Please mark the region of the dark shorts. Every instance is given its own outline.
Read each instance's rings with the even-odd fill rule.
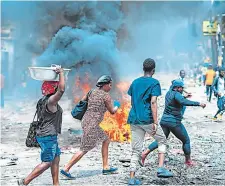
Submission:
[[[36,138],[38,143],[39,143],[41,150],[41,158],[42,162],[52,162],[56,156],[60,156],[61,152],[58,146],[57,136],[56,135],[54,136],[37,137]]]

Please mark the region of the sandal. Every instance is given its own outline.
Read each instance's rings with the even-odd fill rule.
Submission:
[[[104,174],[102,175],[106,175],[115,173],[118,169],[118,168],[109,167],[111,168],[109,169],[103,169],[102,173]]]

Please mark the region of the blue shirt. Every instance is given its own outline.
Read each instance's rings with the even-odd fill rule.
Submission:
[[[185,98],[181,93],[170,89],[167,93],[165,99],[165,107],[163,115],[161,119],[161,122],[169,122],[172,124],[180,124],[183,117],[182,116],[182,110],[183,106],[198,106],[201,104],[198,102],[192,101]]]
[[[153,120],[150,102],[151,102],[151,97],[154,96],[160,96],[161,94],[161,89],[159,81],[151,77],[141,77],[136,79],[132,82],[132,83],[128,91],[128,93],[131,97],[131,105],[132,107],[129,114],[127,123],[137,125],[144,125],[153,123]]]

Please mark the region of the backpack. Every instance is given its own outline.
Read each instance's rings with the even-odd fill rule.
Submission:
[[[36,139],[36,131],[41,123],[42,123],[43,120],[42,115],[43,106],[44,106],[46,101],[47,101],[49,97],[46,96],[40,99],[39,100],[36,106],[36,110],[35,114],[33,118],[33,122],[30,125],[30,126],[26,140],[25,144],[26,144],[27,147],[40,147]],[[37,117],[36,121],[35,122],[36,115]]]

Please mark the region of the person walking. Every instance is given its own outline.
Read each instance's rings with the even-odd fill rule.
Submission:
[[[127,93],[131,96],[131,103],[132,107],[130,111],[127,123],[130,124],[131,130],[131,138],[132,152],[130,170],[130,177],[128,181],[128,185],[139,185],[141,184],[140,180],[135,177],[135,173],[137,169],[139,163],[142,167],[141,160],[141,156],[145,134],[148,133],[155,139],[159,142],[159,153],[158,158],[159,158],[157,174],[158,177],[172,177],[173,175],[172,173],[163,167],[164,160],[166,149],[166,138],[160,126],[158,126],[157,109],[157,97],[161,95],[161,89],[159,81],[152,77],[155,72],[155,60],[149,58],[144,61],[143,66],[144,76],[138,78],[133,81]]]
[[[61,175],[69,179],[76,179],[69,172],[73,165],[75,165],[85,154],[91,150],[96,147],[99,142],[102,142],[102,156],[103,168],[102,172],[104,175],[113,173],[117,171],[117,168],[111,167],[109,166],[108,157],[108,150],[110,142],[109,136],[107,135],[99,125],[102,121],[104,117],[104,113],[108,110],[111,114],[115,114],[120,106],[120,104],[118,101],[114,101],[114,105],[112,104],[112,100],[109,94],[112,87],[112,77],[105,75],[99,78],[96,85],[98,88],[91,91],[87,98],[87,94],[82,100],[88,100],[88,107],[82,119],[81,123],[83,131],[83,137],[82,135],[80,150],[74,154],[70,161],[65,165],[63,169],[60,170]]]
[[[215,76],[216,78],[216,73],[213,69],[213,68],[212,64],[209,64],[208,69],[206,73],[206,76],[204,84],[206,87],[206,89],[207,101],[211,102],[212,92],[212,86]]]
[[[212,90],[214,91],[215,95],[217,98],[217,104],[218,110],[215,115],[213,119],[213,120],[222,119],[222,116],[225,111],[225,68],[223,67],[219,69],[219,76],[216,78],[215,79],[212,86]]]
[[[27,185],[34,179],[39,176],[45,171],[49,168],[51,168],[51,171],[53,183],[54,186],[59,186],[59,172],[60,150],[58,146],[57,135],[61,133],[62,121],[62,114],[63,110],[58,103],[62,96],[64,92],[65,88],[64,74],[62,68],[56,68],[55,72],[59,75],[59,82],[55,81],[45,81],[42,85],[42,93],[44,97],[41,99],[43,100],[41,112],[36,114],[39,119],[40,117],[40,123],[36,132],[37,134],[36,139],[41,149],[41,159],[42,163],[36,166],[32,172],[25,178],[17,181],[18,185]]]

